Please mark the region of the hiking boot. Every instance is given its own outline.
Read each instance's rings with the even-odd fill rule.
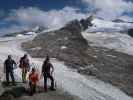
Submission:
[[[52,91],[56,91],[56,89],[52,87],[50,87],[51,92]]]
[[[28,82],[24,81],[22,82],[26,84]]]
[[[16,83],[14,82],[11,84],[14,86],[16,86]]]
[[[47,92],[48,90],[46,86],[44,86],[44,91]]]
[[[9,82],[5,82],[5,86],[9,86],[10,83]]]

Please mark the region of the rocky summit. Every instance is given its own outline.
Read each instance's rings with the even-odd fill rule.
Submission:
[[[60,60],[67,62],[67,64],[71,64],[73,66],[77,67],[81,66],[85,66],[90,62],[87,59],[91,57],[88,54],[87,56],[88,44],[86,40],[85,40],[81,34],[81,32],[85,27],[77,20],[75,20],[69,23],[64,27],[58,30],[42,34],[38,35],[33,41],[26,43],[23,44],[23,47],[31,53],[34,52],[33,56],[36,57],[45,57],[47,53],[48,54],[52,57],[57,58]]]

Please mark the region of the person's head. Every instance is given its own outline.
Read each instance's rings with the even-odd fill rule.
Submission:
[[[48,63],[50,60],[48,53],[45,60],[44,59],[44,64]]]
[[[27,58],[29,56],[26,54],[24,54],[24,58]]]
[[[35,72],[37,70],[34,68],[32,68],[32,72]]]
[[[47,53],[46,60],[48,63],[50,60],[50,58],[48,54]]]
[[[10,55],[8,55],[8,59],[12,59],[12,56]]]

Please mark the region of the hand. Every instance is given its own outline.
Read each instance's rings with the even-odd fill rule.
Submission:
[[[27,68],[27,71],[30,72],[30,68]]]
[[[40,79],[44,78],[43,77],[43,72],[40,76]]]
[[[53,75],[53,71],[49,74],[52,76]]]
[[[6,73],[6,70],[4,68],[4,73]]]

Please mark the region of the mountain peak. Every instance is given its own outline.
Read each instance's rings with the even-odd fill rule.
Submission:
[[[125,21],[121,19],[114,19],[116,20],[112,20],[112,22],[121,23],[125,23]]]

